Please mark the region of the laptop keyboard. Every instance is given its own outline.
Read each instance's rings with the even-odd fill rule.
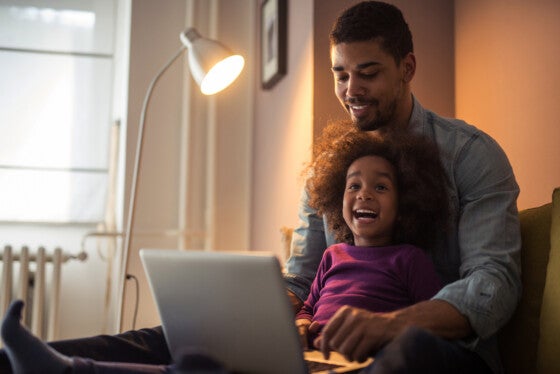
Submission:
[[[337,368],[342,366],[336,364],[323,362],[311,361],[306,360],[305,362],[306,362],[308,369],[308,373],[312,373],[329,370]]]

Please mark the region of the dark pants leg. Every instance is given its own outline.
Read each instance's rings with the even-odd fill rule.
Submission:
[[[375,357],[374,363],[363,372],[369,374],[434,373],[463,373],[467,374],[476,373],[492,373],[486,364],[477,354],[466,349],[453,342],[438,337],[424,330],[412,327],[408,329],[382,349]]]
[[[151,369],[160,370],[167,365],[171,364],[171,357],[167,347],[162,328],[160,326],[153,328],[129,331],[118,335],[101,335],[90,337],[50,342],[48,344],[58,352],[70,357],[78,357],[92,360],[82,360],[80,368],[85,369],[88,365],[92,365],[94,361],[119,362],[152,365]],[[0,350],[0,373],[12,373],[10,362],[4,350]],[[109,369],[106,364],[101,364],[98,371],[81,371],[92,373],[105,373],[101,370]],[[125,370],[117,365],[115,370]]]
[[[156,327],[130,331],[116,335],[101,335],[90,337],[58,341],[51,342],[47,343],[58,352],[71,357],[80,357],[92,359],[98,361],[121,362],[127,362],[155,365],[168,365],[172,362],[161,326]],[[2,362],[2,355],[0,355],[0,365]]]
[[[169,373],[202,373],[223,374],[227,372],[220,363],[214,360],[210,355],[195,348],[184,349],[180,356],[180,362],[172,365],[171,359],[161,327],[126,332],[118,335],[101,335],[92,337],[52,342],[48,344],[60,353],[73,358],[73,367],[70,371],[75,374],[113,374],[136,373],[152,374]],[[12,373],[11,365],[5,351],[0,350],[0,373]]]
[[[95,361],[90,359],[74,358],[73,363],[72,374],[131,374],[135,373],[142,374],[163,374],[172,373],[173,369],[171,366],[161,365],[140,364],[128,363],[109,362]]]
[[[105,362],[75,357],[73,360],[72,374],[172,374],[186,374],[190,373],[209,374],[230,374],[218,361],[202,350],[195,348],[185,348],[179,354],[179,359],[176,364],[168,365],[157,365],[130,363],[114,362]]]

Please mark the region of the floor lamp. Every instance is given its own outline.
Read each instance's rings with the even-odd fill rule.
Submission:
[[[240,74],[244,65],[244,60],[242,56],[233,54],[230,50],[219,42],[202,37],[194,28],[189,28],[180,34],[182,45],[178,52],[164,65],[152,80],[147,90],[144,100],[139,122],[138,135],[130,194],[127,226],[125,231],[121,273],[119,284],[118,328],[121,332],[123,328],[123,313],[126,281],[129,277],[127,269],[129,263],[136,202],[137,185],[140,177],[144,136],[145,118],[154,86],[165,72],[182,53],[187,50],[189,67],[191,74],[196,82],[200,87],[202,93],[206,95],[212,95],[219,92],[229,86]]]

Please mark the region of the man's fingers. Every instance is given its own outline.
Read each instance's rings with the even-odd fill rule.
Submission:
[[[359,329],[355,329],[351,328],[347,330],[341,330],[339,334],[331,341],[332,348],[336,350],[345,356],[348,360],[352,361],[356,358],[355,352],[357,347],[364,338],[363,330]]]
[[[315,334],[319,333],[320,330],[322,326],[321,325],[321,324],[315,321],[309,325],[309,332]]]
[[[320,349],[324,357],[328,359],[330,354],[329,353],[332,348],[331,344],[331,340],[339,334],[339,330],[344,323],[346,319],[346,314],[350,311],[349,307],[344,306],[338,310],[325,326],[322,332],[322,337],[320,343]]]
[[[324,328],[322,332],[323,335],[328,337],[336,333],[340,327],[344,322],[347,314],[351,311],[348,306],[341,307],[327,323]]]
[[[380,348],[381,340],[380,342],[379,327],[374,322],[375,318],[375,314],[361,309],[348,307],[343,307],[338,310],[325,327],[321,335],[320,349],[325,357],[328,357],[328,352],[334,350],[344,355],[348,360],[363,361],[373,352]]]
[[[366,338],[366,336],[363,336],[356,346],[352,355],[352,360],[360,362],[366,361],[373,351],[373,348],[371,342],[369,342]]]

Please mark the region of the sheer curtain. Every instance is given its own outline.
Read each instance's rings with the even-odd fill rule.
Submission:
[[[76,254],[84,250],[89,254],[86,262],[71,261],[65,264],[62,273],[60,307],[60,338],[71,338],[112,331],[113,320],[107,320],[107,301],[114,246],[114,238],[84,240],[103,223],[108,230],[114,230],[115,206],[114,197],[107,192],[114,191],[115,157],[114,142],[118,141],[118,129],[114,125],[120,119],[126,120],[125,101],[127,56],[130,0],[0,0],[0,246],[11,245],[16,253],[25,245],[33,252],[44,246],[49,253],[58,246],[67,254]]]
[[[60,1],[0,0],[0,207],[0,222],[92,223],[103,221],[107,190],[111,117],[113,60],[115,17],[115,2],[111,0]]]

